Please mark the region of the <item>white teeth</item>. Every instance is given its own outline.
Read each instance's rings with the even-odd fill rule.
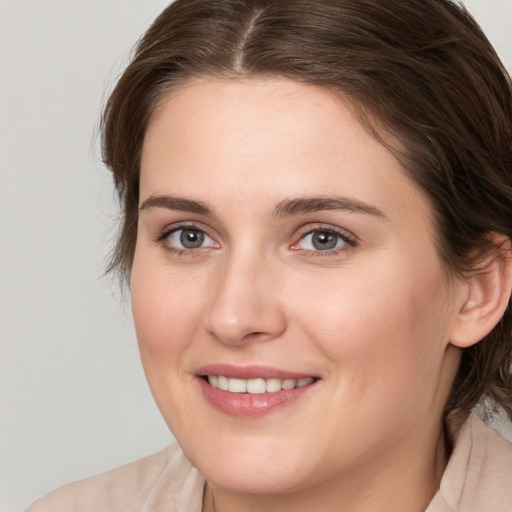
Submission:
[[[253,379],[247,380],[247,391],[248,393],[257,394],[265,393],[266,391],[266,384],[264,379],[258,378],[257,379]]]
[[[283,382],[279,379],[276,378],[266,379],[265,384],[266,388],[266,392],[270,392],[270,393],[279,391],[283,388],[281,387],[282,383]]]
[[[283,379],[273,378],[265,379],[261,378],[249,379],[228,378],[223,376],[208,375],[208,382],[212,387],[235,393],[249,393],[253,394],[274,393],[283,390],[289,390],[306,386],[314,382],[312,377],[297,379]]]
[[[218,379],[218,388],[222,390],[227,391],[228,389],[228,378],[221,376],[220,376],[216,379]],[[209,383],[213,386],[212,382]]]
[[[247,381],[242,379],[229,378],[228,381],[228,391],[236,393],[245,393],[247,390]]]
[[[282,383],[282,389],[287,390],[293,389],[296,385],[296,380],[292,379],[284,379]]]
[[[313,378],[309,377],[307,378],[299,379],[297,382],[296,387],[298,387],[298,388],[306,386],[313,382]]]

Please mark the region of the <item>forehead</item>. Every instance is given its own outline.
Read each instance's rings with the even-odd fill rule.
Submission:
[[[402,207],[422,208],[427,200],[406,175],[397,159],[362,127],[352,114],[352,110],[336,95],[328,90],[283,79],[201,80],[191,82],[171,93],[162,101],[149,124],[144,143],[141,166],[141,198],[152,194],[177,193],[207,202],[213,199],[236,201],[249,196],[257,197],[260,203],[281,201],[284,197],[310,195],[344,195],[375,203],[380,210],[387,202],[402,203]]]
[[[251,79],[227,80],[198,80],[189,82],[171,93],[161,101],[147,129],[143,151],[143,157],[165,140],[165,145],[180,138],[181,146],[169,148],[184,153],[192,145],[195,153],[209,147],[216,147],[221,150],[227,142],[233,145],[230,150],[234,158],[244,151],[254,160],[255,156],[249,152],[258,144],[267,146],[269,150],[265,156],[281,154],[285,148],[281,146],[280,151],[273,151],[278,136],[280,144],[285,139],[298,150],[299,143],[313,142],[318,131],[325,131],[330,125],[353,124],[353,129],[360,129],[359,125],[349,116],[340,116],[341,102],[334,94],[325,89],[282,79]],[[348,143],[345,137],[337,140],[337,145]],[[301,144],[304,152],[311,144]]]

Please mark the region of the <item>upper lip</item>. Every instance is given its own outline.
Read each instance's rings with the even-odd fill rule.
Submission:
[[[312,377],[316,379],[316,376],[309,373],[296,372],[278,368],[260,365],[240,366],[219,363],[217,364],[211,364],[203,366],[196,371],[197,376],[215,375],[213,376],[222,376],[230,378],[249,379],[261,378],[266,379],[274,378],[281,379],[299,379]]]

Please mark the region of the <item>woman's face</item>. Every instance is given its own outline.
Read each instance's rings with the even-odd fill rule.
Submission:
[[[147,131],[142,155],[140,214],[132,278],[132,302],[143,365],[158,407],[190,460],[214,484],[231,492],[286,493],[342,478],[350,482],[363,474],[367,482],[420,464],[431,464],[440,429],[440,417],[458,362],[458,352],[448,343],[462,295],[455,284],[449,285],[435,248],[431,209],[423,193],[405,175],[398,161],[357,123],[342,103],[327,91],[287,80],[195,81],[171,94],[156,112]]]

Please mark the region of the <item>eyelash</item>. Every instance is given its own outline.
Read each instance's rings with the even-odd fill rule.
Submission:
[[[344,252],[351,248],[357,247],[358,243],[357,237],[350,235],[346,232],[322,225],[318,225],[301,234],[297,242],[293,243],[290,248],[293,250],[301,250],[310,256],[319,257],[330,256]],[[164,249],[169,252],[179,256],[188,255],[200,255],[203,251],[200,249],[207,249],[214,246],[209,246],[194,248],[178,248],[165,242],[171,235],[183,230],[196,231],[203,234],[210,239],[215,240],[201,227],[194,224],[182,224],[165,229],[156,241],[163,245]],[[344,244],[340,247],[335,247],[332,249],[320,250],[302,249],[298,246],[305,238],[315,233],[324,233],[335,236],[338,240],[336,244],[341,240]]]
[[[355,236],[329,226],[330,227],[319,225],[312,228],[311,227],[305,232],[301,234],[299,240],[292,245],[291,250],[302,250],[297,246],[310,235],[317,233],[325,233],[337,237],[336,245],[341,240],[344,244],[340,247],[335,247],[331,249],[319,250],[301,249],[310,256],[317,257],[322,257],[336,255],[358,246],[358,240]]]
[[[195,249],[191,248],[181,248],[173,246],[165,242],[171,235],[181,231],[195,231],[203,234],[210,239],[213,240],[213,238],[209,236],[205,229],[195,224],[182,224],[165,229],[156,241],[161,244],[162,244],[165,250],[171,253],[179,256],[188,255],[200,255],[203,251],[200,249],[206,249],[212,246],[199,247]]]

